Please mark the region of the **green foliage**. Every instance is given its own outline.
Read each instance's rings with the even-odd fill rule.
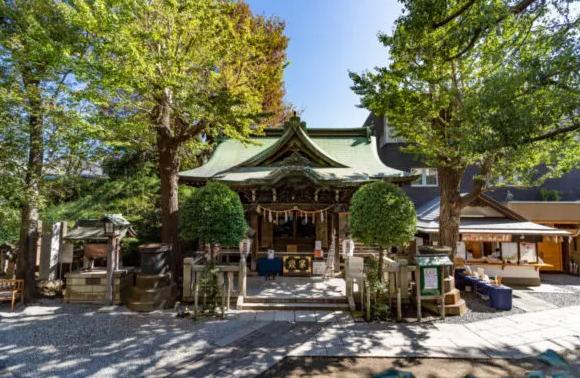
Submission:
[[[12,206],[6,204],[2,205],[0,202],[0,245],[4,243],[15,245],[19,237],[20,215],[20,210]]]
[[[124,179],[91,181],[92,185],[91,190],[84,193],[78,199],[53,205],[47,208],[43,215],[43,221],[47,224],[65,220],[73,223],[80,219],[93,219],[102,217],[105,213],[121,213],[132,223],[138,234],[139,241],[159,241],[160,223],[158,206],[159,198],[159,178],[152,176],[136,175]]]
[[[542,188],[539,193],[542,201],[560,201],[561,197],[561,192],[557,190],[552,190],[544,188]]]
[[[238,194],[222,184],[212,182],[199,189],[184,202],[180,208],[181,226],[181,237],[186,240],[193,240],[197,239],[205,243],[218,243],[225,246],[237,246],[247,231],[247,225],[244,214],[244,210]]]
[[[397,20],[392,35],[381,35],[380,40],[389,51],[389,65],[361,75],[351,73],[355,92],[361,95],[361,105],[384,117],[395,134],[409,142],[408,151],[418,154],[432,167],[453,169],[460,175],[469,164],[479,167],[483,184],[496,177],[517,177],[531,181],[538,178],[553,177],[580,164],[580,114],[578,110],[580,95],[579,13],[572,2],[543,1],[537,0],[526,1],[404,0],[405,13]],[[536,168],[540,163],[550,167],[544,176]]]
[[[371,320],[387,320],[389,315],[389,300],[387,283],[386,283],[380,279],[380,274],[378,260],[371,258],[366,258],[364,263],[367,280],[371,298]]]
[[[378,245],[385,248],[407,244],[414,237],[416,229],[416,215],[414,206],[405,193],[399,188],[389,183],[380,181],[364,185],[358,189],[352,197],[350,209],[350,226],[353,237],[368,245]]]
[[[219,270],[213,261],[206,264],[201,272],[199,279],[199,287],[201,298],[200,304],[201,306],[201,314],[212,316],[216,314],[216,309],[219,309],[222,315],[225,310],[222,305],[223,287],[220,287],[218,278]]]
[[[89,71],[83,76],[90,85],[86,92],[94,104],[103,110],[102,121],[111,125],[111,138],[118,146],[129,145],[137,141],[154,146],[156,133],[163,131],[163,136],[175,137],[175,142],[182,147],[188,142],[188,149],[202,150],[204,143],[222,135],[243,139],[257,131],[256,125],[284,108],[282,100],[284,93],[282,80],[286,59],[287,38],[283,35],[284,25],[280,21],[252,15],[248,5],[239,1],[190,0],[177,2],[162,0],[85,1],[77,0],[68,5],[68,14],[78,26],[94,37]],[[171,119],[168,130],[160,130],[163,112]],[[205,140],[197,139],[200,135],[206,136]]]

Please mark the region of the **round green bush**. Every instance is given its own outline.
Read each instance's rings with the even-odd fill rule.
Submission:
[[[416,212],[413,204],[405,193],[399,188],[389,183],[380,181],[368,184],[359,188],[352,197],[350,209],[350,226],[353,237],[368,245],[377,245],[383,248],[404,245],[414,238],[416,230]]]
[[[248,227],[245,219],[243,206],[237,193],[220,183],[210,182],[204,187],[196,191],[183,202],[180,210],[181,226],[181,237],[186,241],[198,240],[203,243],[218,244],[226,246],[236,246],[244,237]]]

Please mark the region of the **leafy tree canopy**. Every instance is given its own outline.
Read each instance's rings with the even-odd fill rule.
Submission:
[[[380,115],[384,115],[395,134],[410,142],[408,151],[419,154],[430,166],[450,168],[462,173],[466,166],[474,164],[480,168],[479,190],[494,176],[502,176],[506,183],[517,177],[520,183],[544,173],[553,176],[577,166],[580,160],[579,132],[580,128],[580,69],[579,12],[573,1],[525,0],[478,1],[470,0],[403,0],[404,14],[396,22],[393,34],[380,34],[380,40],[389,50],[390,64],[362,74],[351,73],[355,92],[361,95],[361,105]],[[543,171],[537,171],[539,163],[548,168]]]
[[[385,248],[407,244],[414,237],[416,229],[416,215],[414,205],[401,189],[389,183],[379,181],[362,186],[353,195],[350,208],[350,226],[353,237],[369,245],[378,245]]]
[[[95,35],[90,64],[93,73],[87,76],[94,102],[109,116],[108,120],[130,143],[137,140],[146,141],[146,126],[153,124],[152,132],[162,124],[158,118],[165,109],[159,109],[166,100],[172,107],[170,130],[164,130],[173,138],[185,141],[202,134],[211,139],[223,135],[235,138],[246,138],[260,124],[284,111],[282,78],[286,60],[285,49],[288,41],[283,33],[284,26],[279,20],[253,16],[246,3],[234,1],[194,0],[176,2],[164,0],[144,1],[94,1],[76,0],[69,10],[72,18],[88,32]],[[155,143],[151,132],[148,144]]]
[[[220,183],[209,183],[204,187],[195,191],[185,202],[180,209],[181,225],[181,236],[186,240],[193,240],[197,239],[205,243],[217,243],[227,246],[237,245],[243,238],[247,230],[247,226],[241,201],[237,193]]]

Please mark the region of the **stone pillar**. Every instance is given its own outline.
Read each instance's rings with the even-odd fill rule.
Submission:
[[[246,297],[247,285],[247,267],[246,258],[245,254],[241,253],[240,256],[240,261],[239,282],[238,284],[239,288],[239,293],[242,297]]]
[[[117,248],[117,244],[118,236],[109,237],[107,252],[107,260],[106,293],[106,304],[110,305],[114,305],[114,289],[115,279],[114,274],[116,267]]]
[[[59,252],[61,248],[63,236],[63,231],[66,227],[63,222],[54,223],[48,233],[44,233],[42,236],[41,251],[40,256],[39,279],[42,280],[55,280],[57,277],[57,273],[59,258]]]

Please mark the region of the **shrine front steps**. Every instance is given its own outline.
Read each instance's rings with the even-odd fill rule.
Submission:
[[[327,311],[349,311],[348,301],[346,297],[270,297],[248,296],[244,299],[244,303],[238,306],[238,310],[266,310],[289,311],[311,310],[314,311],[318,310]]]

